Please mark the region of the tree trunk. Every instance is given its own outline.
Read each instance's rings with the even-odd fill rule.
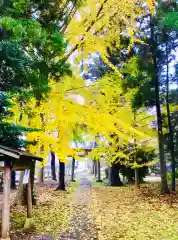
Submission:
[[[110,170],[109,185],[112,186],[122,186],[123,184],[120,179],[119,172],[120,168],[120,164],[118,163],[116,164],[112,164],[111,168],[110,166]]]
[[[44,183],[44,164],[42,161],[41,168],[39,174],[39,183],[42,184]],[[42,131],[45,132],[45,121],[44,114],[42,113],[40,113],[40,117],[42,125]],[[44,145],[42,144],[40,148],[41,155],[44,151]],[[41,102],[39,101],[38,102],[37,100],[36,105],[38,108],[41,104]]]
[[[44,183],[44,166],[41,166],[39,172],[39,183],[42,184]]]
[[[45,183],[44,182],[44,163],[43,162],[39,165],[41,165],[39,171],[38,182],[41,184]],[[44,149],[44,145],[43,144],[40,148],[40,152],[43,153]]]
[[[22,205],[24,204],[24,196],[23,187],[24,189],[23,183],[24,171],[22,171],[20,172],[20,176],[19,178],[17,190],[15,200],[14,198],[14,203],[12,204],[17,205],[19,204]],[[19,122],[21,122],[23,117],[23,113],[21,112],[20,111]],[[19,102],[20,110],[22,107],[23,103],[21,102]]]
[[[155,90],[156,104],[157,122],[158,132],[159,153],[160,161],[161,181],[161,194],[166,194],[170,193],[167,182],[166,165],[164,157],[164,145],[163,141],[162,122],[162,118],[160,105],[159,86],[158,68],[157,63],[157,44],[155,36],[155,32],[153,20],[151,15],[150,17],[150,21],[151,35],[151,47],[153,63],[154,68],[155,72],[154,77]]]
[[[56,190],[61,190],[65,191],[65,163],[60,161],[59,164],[59,185]]]
[[[30,170],[30,174],[29,179],[30,183],[31,191],[32,205],[36,205],[36,198],[34,186],[35,169],[35,163],[34,165]],[[28,198],[27,200],[28,192],[28,184],[26,184],[22,186],[23,190],[22,204],[23,206],[27,206],[28,204]]]
[[[135,189],[139,189],[140,187],[139,171],[139,170],[140,169],[136,168],[134,169],[135,179]],[[135,108],[133,113],[134,115],[134,124],[133,124],[135,128],[136,126],[136,110]],[[137,145],[136,144],[136,139],[134,135],[134,150],[137,151],[136,149]],[[135,162],[137,162],[136,155],[135,156]]]
[[[168,121],[169,137],[169,145],[171,156],[171,167],[172,172],[171,187],[172,191],[175,191],[176,187],[175,172],[175,161],[174,146],[173,133],[171,119],[170,111],[169,100],[169,67],[168,50],[167,42],[166,44],[166,62],[167,68],[166,85],[167,90],[166,95],[166,101],[167,115]]]
[[[51,152],[51,172],[52,180],[57,181],[56,174],[55,161],[55,156],[54,152]]]
[[[96,160],[92,160],[94,161],[94,175],[96,179],[97,176],[97,161]]]
[[[98,176],[97,182],[102,182],[101,179],[101,173],[100,164],[100,160],[97,160],[97,174],[98,172],[97,176]]]
[[[16,173],[13,169],[11,172],[11,189],[16,189]]]
[[[24,193],[23,189],[24,189],[23,183],[24,171],[21,171],[20,174],[20,176],[18,184],[16,196],[14,201],[14,205],[19,205],[17,204],[24,205]]]
[[[71,171],[72,169],[71,176],[71,181],[74,182],[75,182],[74,176],[75,174],[75,158],[73,158],[72,161],[72,167]]]
[[[127,177],[128,184],[133,185],[134,183],[134,178],[130,173]]]
[[[135,189],[139,189],[140,187],[140,183],[139,170],[140,169],[136,168],[134,169],[135,175]]]

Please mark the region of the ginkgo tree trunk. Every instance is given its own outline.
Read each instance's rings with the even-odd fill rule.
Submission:
[[[65,187],[65,163],[61,161],[59,163],[59,184],[57,188],[56,189],[56,190],[60,190],[65,191],[66,190]]]
[[[109,185],[112,186],[122,186],[123,184],[120,178],[119,172],[121,167],[120,163],[119,162],[117,163],[113,163],[109,169]]]
[[[51,152],[51,174],[52,180],[57,181],[56,174],[56,170],[55,157],[55,153],[53,152]]]
[[[14,205],[18,205],[18,204],[22,205],[23,201],[24,203],[23,194],[23,190],[24,188],[23,183],[24,171],[21,171],[20,174],[18,185],[16,196],[14,200]]]

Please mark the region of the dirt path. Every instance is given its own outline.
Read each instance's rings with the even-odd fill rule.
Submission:
[[[81,179],[80,184],[77,188],[74,199],[72,205],[72,216],[69,225],[69,227],[66,232],[61,233],[57,238],[55,231],[52,237],[52,235],[45,235],[29,236],[24,238],[16,236],[11,238],[13,240],[52,240],[56,239],[63,240],[98,240],[98,236],[97,229],[95,223],[95,219],[93,213],[92,204],[91,187],[91,183],[88,179],[85,178]]]
[[[68,229],[67,232],[61,234],[61,236],[60,240],[97,240],[98,236],[94,218],[92,208],[91,184],[91,182],[87,179],[83,178],[82,180],[81,178],[81,183],[76,192],[76,197],[74,200],[73,209],[73,215]]]

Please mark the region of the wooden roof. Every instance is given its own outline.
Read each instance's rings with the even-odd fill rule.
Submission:
[[[44,160],[42,158],[27,152],[22,150],[16,149],[15,149],[1,145],[0,146],[0,154],[14,159],[18,159],[17,160],[23,157],[28,158],[32,160],[36,160],[40,161]]]

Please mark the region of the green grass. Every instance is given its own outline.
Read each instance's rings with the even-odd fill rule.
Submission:
[[[102,180],[102,182],[98,182],[95,180],[92,181],[92,186],[95,187],[99,187],[106,186],[108,182],[107,180]]]

